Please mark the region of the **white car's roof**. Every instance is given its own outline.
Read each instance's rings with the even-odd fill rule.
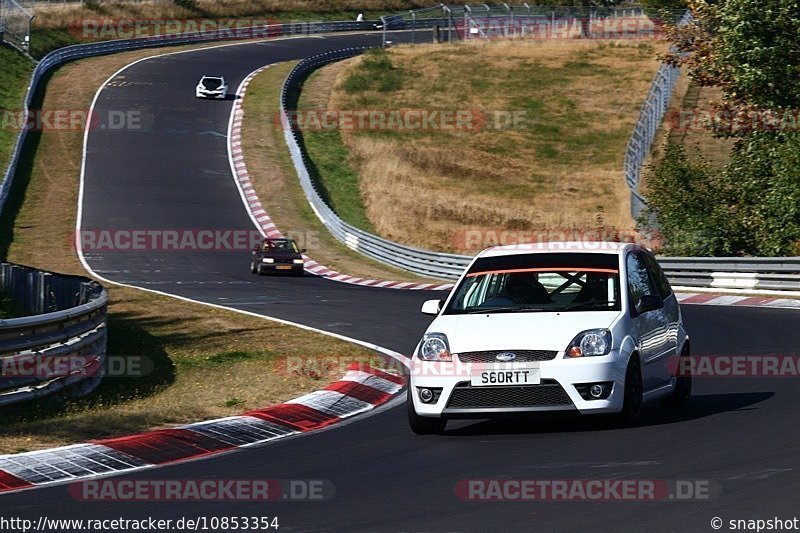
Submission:
[[[479,253],[477,257],[490,257],[538,253],[558,253],[573,252],[607,254],[622,254],[629,250],[636,249],[647,249],[641,245],[630,243],[595,241],[567,241],[565,242],[542,242],[497,246],[486,249]]]

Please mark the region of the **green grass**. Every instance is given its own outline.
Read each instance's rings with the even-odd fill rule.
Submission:
[[[32,29],[31,36],[31,44],[30,51],[32,56],[38,59],[42,58],[48,53],[62,47],[74,44],[78,44],[86,41],[80,41],[67,30],[62,28],[44,28],[40,29]]]
[[[3,116],[8,111],[16,112],[22,109],[23,100],[34,65],[30,60],[17,51],[9,47],[2,45],[0,49],[0,113],[4,113],[0,117],[0,175],[4,175],[6,168],[11,156],[19,132],[17,128],[9,126],[9,117]]]
[[[460,76],[452,76],[445,67],[450,59],[445,53],[440,57],[443,79],[416,79],[416,74],[394,64],[389,53],[384,50],[369,51],[359,65],[350,71],[341,88],[361,109],[377,109],[413,107],[414,102],[404,100],[399,91],[408,87],[415,92],[440,93],[444,102],[474,101],[476,93],[490,95],[502,87],[502,92],[509,95],[507,110],[511,112],[525,112],[526,121],[515,139],[500,134],[484,140],[483,149],[490,153],[514,155],[509,145],[533,148],[537,156],[550,162],[562,164],[580,154],[601,164],[615,161],[619,156],[618,152],[605,149],[608,142],[617,145],[627,139],[630,133],[627,128],[599,134],[576,101],[568,96],[570,88],[579,83],[579,79],[588,76],[613,78],[614,72],[597,61],[607,50],[602,44],[596,50],[577,53],[574,59],[557,66],[547,66],[538,61],[522,62],[502,73],[486,76],[486,62],[480,58],[475,59],[471,68],[460,68]],[[354,201],[359,199],[357,176],[348,163],[347,152],[342,146],[339,133],[326,133],[309,134],[307,144],[313,147],[312,159],[319,164],[320,179],[330,196],[330,201],[346,221],[363,226],[361,214],[365,209]],[[377,137],[390,137],[418,141],[425,136],[430,141],[448,141],[449,134],[434,129],[425,131],[396,131],[392,130],[360,131],[355,134]],[[653,49],[649,46],[638,50],[653,55]],[[510,186],[508,193],[514,197],[519,191]],[[431,83],[430,92],[420,87]]]
[[[639,108],[658,64],[655,56],[660,43],[517,43],[499,42],[458,45],[399,46],[366,55],[338,72],[335,83],[330,82],[314,101],[319,107],[330,101],[341,110],[422,110],[434,112],[471,111],[479,119],[466,129],[440,127],[364,129],[340,132],[308,133],[311,157],[318,164],[320,178],[335,210],[348,222],[363,226],[364,211],[380,235],[414,246],[455,252],[453,236],[463,227],[524,227],[523,218],[536,228],[595,227],[593,194],[605,194],[606,225],[619,229],[632,227],[621,173],[625,147]],[[558,197],[571,198],[566,206],[559,205]]]
[[[389,101],[392,108],[415,107],[413,101],[405,101],[398,91],[408,88],[415,94],[420,91],[430,94],[441,94],[442,102],[453,103],[475,99],[475,94],[491,95],[502,87],[502,92],[509,95],[506,111],[525,113],[526,121],[515,142],[534,148],[537,154],[546,159],[563,162],[564,158],[573,158],[576,150],[584,153],[598,147],[598,134],[591,130],[592,124],[576,101],[563,92],[579,83],[579,79],[586,76],[613,76],[613,71],[595,61],[606,47],[601,46],[595,51],[576,54],[577,58],[556,67],[544,65],[537,61],[521,63],[502,73],[486,76],[486,62],[478,58],[461,69],[460,76],[451,76],[446,67],[449,58],[445,55],[441,57],[443,79],[415,80],[416,74],[395,65],[385,50],[371,51],[356,69],[352,69],[341,88],[362,109],[385,109]],[[378,137],[397,137],[417,140],[424,136],[437,141],[445,139],[450,135],[436,129],[424,131],[397,131],[389,130],[360,132],[356,134]],[[483,145],[487,151],[498,154],[510,153],[504,146],[509,137],[498,136]],[[619,136],[628,136],[630,132],[626,129],[613,134],[609,141],[617,141]],[[616,158],[619,154],[600,149],[603,159]],[[330,179],[323,175],[327,186],[336,191]],[[423,89],[426,84],[431,84],[430,90]],[[651,55],[654,51],[650,47],[646,49]]]
[[[303,141],[309,157],[309,168],[322,196],[339,216],[350,223],[366,231],[374,231],[363,204],[359,187],[359,176],[351,164],[349,151],[344,144],[339,130],[327,131],[307,129],[303,133]],[[397,82],[382,78],[371,80],[365,77],[352,82],[351,86],[366,84],[377,88],[388,86]],[[309,103],[311,96],[308,92],[302,92],[298,105],[299,109],[314,110],[316,106]],[[312,86],[319,75],[317,71],[305,82],[305,87]]]
[[[343,85],[343,89],[350,94],[356,94],[368,91],[376,91],[380,93],[387,93],[396,91],[402,88],[404,73],[393,65],[386,50],[382,49],[374,49],[365,53],[359,68],[351,72]]]

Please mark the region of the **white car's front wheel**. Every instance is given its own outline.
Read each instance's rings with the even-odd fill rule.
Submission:
[[[665,405],[669,407],[684,407],[688,404],[692,390],[692,380],[691,375],[683,375],[684,369],[690,367],[687,365],[683,365],[679,359],[678,368],[678,374],[673,392],[670,396],[665,399]],[[689,347],[685,346],[679,358],[686,358],[690,357]]]
[[[626,377],[624,385],[624,393],[622,410],[619,414],[619,420],[621,425],[626,427],[635,426],[639,421],[643,407],[643,385],[641,371],[638,356],[634,355],[629,362],[626,373]]]
[[[407,397],[407,407],[409,424],[413,432],[418,435],[440,434],[444,431],[447,421],[443,418],[423,417],[418,415],[414,408],[412,394],[412,387],[409,385]]]

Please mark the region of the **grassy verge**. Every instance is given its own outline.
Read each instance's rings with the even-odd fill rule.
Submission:
[[[625,147],[645,95],[659,64],[655,56],[662,45],[657,42],[575,42],[475,43],[392,48],[387,55],[381,51],[348,61],[333,77],[326,110],[415,110],[471,113],[471,118],[463,128],[432,127],[411,129],[383,128],[350,128],[339,131],[351,165],[359,178],[359,195],[352,194],[353,182],[348,173],[321,173],[322,183],[337,205],[363,199],[363,206],[350,207],[351,214],[362,209],[379,235],[411,245],[448,251],[472,251],[464,241],[465,229],[492,230],[547,230],[562,231],[596,229],[628,231],[635,225],[629,214],[629,196],[622,174]],[[313,129],[304,132],[312,147],[318,142],[337,155],[343,148],[330,148],[337,140]],[[336,197],[338,191],[345,191],[347,198]]]
[[[0,176],[3,175],[10,159],[19,131],[14,125],[16,121],[14,113],[21,110],[24,96],[26,91],[28,82],[34,66],[31,60],[23,56],[17,51],[7,46],[0,44],[0,102]]]
[[[367,278],[406,281],[424,280],[412,274],[379,264],[345,247],[333,238],[313,212],[301,188],[288,153],[276,113],[279,108],[279,96],[282,85],[293,64],[285,63],[271,67],[259,74],[249,85],[244,103],[245,118],[243,124],[243,149],[253,184],[264,207],[279,228],[304,244],[312,258],[329,267],[348,274]],[[318,93],[317,88],[312,86],[310,93]]]
[[[84,34],[80,21],[88,19],[144,20],[205,19],[227,18],[245,20],[249,18],[266,19],[279,22],[333,20],[355,20],[357,14],[362,13],[367,20],[374,20],[385,14],[421,7],[427,7],[431,4],[423,0],[331,0],[323,3],[304,0],[234,0],[222,2],[215,0],[196,0],[183,2],[179,5],[173,2],[103,2],[93,6],[89,3],[49,6],[40,4],[37,8],[32,30],[31,51],[35,57],[41,57],[58,47],[95,40],[126,37],[123,35],[115,36],[109,32],[95,32],[89,24],[90,31]]]
[[[0,453],[13,453],[147,430],[153,428],[239,414],[246,410],[271,405],[322,387],[341,375],[341,366],[332,362],[322,365],[321,355],[362,361],[372,357],[369,352],[345,342],[252,317],[150,294],[133,289],[111,287],[108,356],[120,361],[130,361],[132,370],[140,365],[147,374],[140,377],[107,377],[97,391],[87,399],[71,400],[55,397],[4,409],[0,430]]]
[[[313,372],[296,371],[287,362],[296,357],[314,360],[321,356],[369,357],[371,352],[337,340],[259,319],[126,288],[110,287],[109,355],[124,359],[137,357],[149,362],[151,371],[138,378],[108,378],[93,397],[83,400],[47,399],[4,410],[0,427],[0,453],[10,453],[133,432],[155,427],[241,413],[246,409],[269,405],[319,387],[341,374],[338,366],[325,366]],[[84,274],[72,247],[83,136],[81,131],[32,132],[26,144],[21,167],[2,217],[2,256],[11,261],[65,273]],[[44,109],[87,109],[97,88],[122,65],[157,52],[148,50],[78,61],[64,66],[53,74],[39,104]]]
[[[343,141],[339,129],[309,131],[304,132],[303,140],[310,159],[310,172],[318,185],[322,195],[340,217],[363,230],[375,232],[365,209],[359,184],[359,176],[351,160],[351,155]],[[337,75],[347,64],[341,62],[314,72],[305,83],[298,104],[299,113],[314,113],[330,108],[330,88]]]

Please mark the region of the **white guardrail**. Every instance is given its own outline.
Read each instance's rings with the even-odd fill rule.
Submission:
[[[0,263],[0,290],[10,297],[13,307],[24,312],[25,316],[0,320],[0,406],[34,399],[59,391],[64,391],[74,396],[81,396],[93,391],[103,378],[107,336],[107,292],[101,285],[87,278],[57,274],[8,263]]]
[[[318,217],[334,236],[348,247],[383,263],[435,278],[456,279],[470,260],[469,256],[427,251],[395,243],[355,227],[342,220],[324,200],[317,189],[306,164],[308,157],[302,142],[302,135],[289,119],[289,113],[296,111],[299,88],[311,72],[327,64],[363,53],[367,48],[349,48],[309,57],[298,63],[288,76],[282,89],[281,106],[284,135],[297,174],[308,201]],[[702,288],[783,291],[800,291],[800,257],[788,258],[676,258],[662,257],[658,259],[671,281],[677,286]]]

